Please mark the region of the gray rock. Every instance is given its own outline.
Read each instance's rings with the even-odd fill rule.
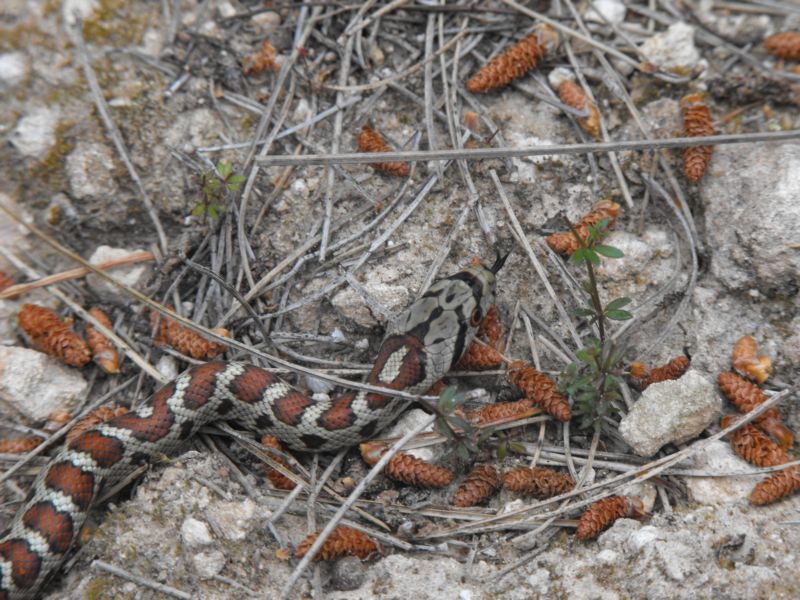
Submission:
[[[722,504],[739,500],[748,496],[757,479],[756,477],[687,477],[685,481],[688,490],[693,500],[701,504]],[[718,440],[709,444],[703,453],[695,455],[693,464],[688,468],[715,473],[750,473],[759,470],[736,456],[727,442]]]
[[[117,186],[112,175],[114,164],[112,153],[109,147],[104,144],[80,141],[66,159],[66,168],[72,194],[76,198],[98,198],[109,197],[117,192]]]
[[[340,591],[350,591],[358,589],[364,582],[366,577],[368,566],[363,563],[357,557],[345,557],[335,562],[332,567],[331,574],[331,585],[333,589]]]
[[[225,556],[220,550],[212,550],[208,552],[201,552],[193,556],[193,564],[195,570],[202,579],[209,579],[220,573],[224,566],[226,561]]]
[[[192,517],[187,517],[181,525],[181,538],[184,545],[191,548],[207,545],[212,543],[213,539],[206,523]]]
[[[28,422],[44,421],[55,410],[72,410],[87,391],[87,384],[80,372],[65,366],[55,359],[35,350],[12,346],[0,346],[0,405],[14,416],[20,416]]]
[[[648,457],[653,455],[664,445],[670,442],[681,443],[695,438],[706,428],[719,413],[721,406],[721,398],[717,395],[714,385],[694,370],[690,370],[681,379],[653,384],[647,388],[628,414],[620,423],[619,431],[623,438],[638,455]]]
[[[380,314],[374,315],[363,296],[351,287],[345,287],[331,298],[331,302],[346,318],[351,319],[363,327],[374,327],[378,322],[377,316],[381,318]],[[409,290],[404,286],[375,281],[375,282],[364,282],[364,290],[379,306],[378,310],[385,310],[386,316],[399,314],[411,301]]]
[[[640,48],[649,61],[663,69],[672,69],[679,68],[692,69],[700,62],[700,55],[694,43],[694,27],[683,22],[679,21],[669,26],[667,30],[648,38]]]
[[[584,13],[584,19],[591,22],[604,23],[607,21],[614,24],[620,24],[624,19],[627,9],[624,3],[619,0],[595,0],[590,8]]]
[[[754,288],[764,292],[797,293],[800,280],[800,252],[796,247],[800,225],[800,212],[797,208],[797,199],[800,195],[800,144],[796,143],[762,145],[733,145],[716,147],[711,161],[711,172],[725,174],[721,177],[706,177],[699,191],[705,207],[706,232],[711,253],[711,271],[728,287],[736,289]]]
[[[59,117],[59,110],[41,107],[32,110],[19,120],[16,127],[12,133],[10,141],[17,150],[23,155],[39,159],[43,159],[56,141],[55,132]]]
[[[149,271],[149,265],[140,263],[138,264],[112,269],[111,273],[116,279],[129,286],[135,288],[143,283]],[[86,276],[86,281],[89,286],[102,300],[110,302],[119,301],[120,297],[125,297],[123,292],[115,286],[94,274]],[[106,261],[125,257],[137,251],[101,245],[97,247],[89,259],[91,263],[96,264]]]
[[[25,55],[20,52],[12,52],[0,54],[0,91],[8,90],[25,81],[28,74],[28,63]]]
[[[219,530],[223,532],[224,537],[231,541],[240,541],[245,539],[251,530],[255,528],[254,524],[258,517],[255,503],[248,498],[241,502],[231,502],[221,501],[210,504],[208,514],[209,518],[219,525]]]

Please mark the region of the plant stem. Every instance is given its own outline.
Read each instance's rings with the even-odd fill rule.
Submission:
[[[605,347],[605,319],[594,272],[593,267],[590,260],[585,260],[590,284],[590,290],[589,291],[591,299],[596,315],[599,331],[599,336],[601,343],[601,347]]]

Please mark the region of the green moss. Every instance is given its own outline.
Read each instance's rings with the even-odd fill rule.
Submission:
[[[111,582],[110,578],[104,577],[95,577],[87,587],[84,593],[85,600],[100,600],[111,596],[108,593],[111,586]]]
[[[102,44],[109,44],[119,47],[140,43],[153,14],[152,11],[142,11],[129,0],[99,0],[99,5],[92,14],[83,24],[83,37],[88,42]]]

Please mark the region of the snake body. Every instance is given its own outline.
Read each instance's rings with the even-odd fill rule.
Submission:
[[[141,407],[86,431],[60,450],[40,472],[11,526],[0,541],[0,600],[35,598],[44,582],[55,572],[66,557],[100,491],[126,477],[156,453],[172,455],[203,425],[216,421],[229,421],[260,434],[272,434],[294,449],[319,452],[355,445],[379,432],[405,409],[410,401],[367,391],[348,392],[331,399],[310,398],[262,368],[238,362],[212,362],[191,368],[153,394]],[[495,297],[495,274],[505,259],[499,259],[490,269],[477,264],[433,284],[426,293],[409,307],[390,326],[366,381],[369,385],[421,395],[459,360]]]

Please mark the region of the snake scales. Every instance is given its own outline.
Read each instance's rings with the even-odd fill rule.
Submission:
[[[409,401],[368,391],[348,392],[332,399],[320,400],[309,398],[264,369],[237,362],[211,362],[190,369],[156,392],[139,408],[86,431],[58,452],[40,472],[8,531],[0,538],[0,600],[35,598],[44,583],[62,564],[101,489],[126,477],[155,453],[172,454],[202,426],[218,420],[230,421],[261,434],[273,434],[292,448],[309,451],[328,451],[357,444],[379,432],[405,409]],[[477,264],[433,284],[426,293],[402,313],[389,328],[366,382],[376,386],[420,395],[442,377],[461,357],[495,298],[495,275],[502,266],[505,258],[499,258],[490,269]]]

